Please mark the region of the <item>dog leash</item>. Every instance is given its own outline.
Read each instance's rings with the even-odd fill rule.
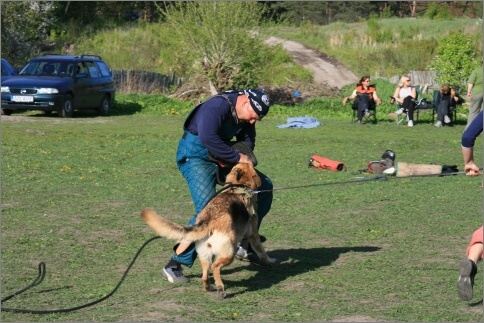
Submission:
[[[146,241],[138,250],[118,283],[110,293],[103,297],[97,300],[81,305],[69,308],[48,310],[35,310],[14,308],[0,307],[0,311],[6,312],[30,314],[43,314],[64,313],[71,312],[97,304],[112,296],[118,289],[122,283],[141,252],[149,243],[162,237],[158,236],[154,236]],[[44,262],[38,264],[38,275],[32,283],[21,289],[1,299],[2,304],[11,299],[40,284],[45,277],[46,270],[46,266]],[[242,194],[246,198],[252,199],[253,191],[245,185],[239,184],[233,184],[229,183],[217,192],[214,197],[219,194],[230,189],[236,194]],[[252,210],[254,207],[252,201]],[[254,215],[256,214],[254,210],[253,211]]]
[[[337,182],[331,182],[321,183],[311,184],[296,186],[290,186],[274,188],[271,190],[256,190],[252,192],[255,194],[281,190],[285,190],[294,189],[305,188],[321,186],[334,185],[353,183],[364,182],[380,180],[387,180],[387,177],[381,174],[379,174],[374,176],[368,177],[357,177],[356,179],[352,180],[343,181]]]
[[[9,308],[3,307],[3,303],[8,300],[40,284],[44,279],[46,270],[46,266],[44,262],[39,263],[38,270],[38,275],[36,279],[30,284],[24,288],[5,297],[1,299],[2,306],[0,309],[0,311],[7,312],[19,313],[40,314],[65,313],[74,311],[94,305],[99,303],[105,300],[113,295],[118,289],[122,283],[141,252],[149,243],[161,237],[159,236],[154,236],[146,241],[138,250],[123,275],[119,282],[113,290],[107,295],[99,299],[79,306],[68,308],[63,309],[43,310],[35,310],[25,309]]]
[[[437,177],[442,177],[456,175],[466,174],[465,171],[458,171],[458,172],[435,174],[421,175],[414,175],[402,177],[393,176],[381,174],[378,174],[374,176],[366,177],[357,177],[353,180],[342,181],[338,182],[331,182],[323,183],[311,184],[296,186],[290,186],[274,188],[271,190],[257,190],[252,192],[255,194],[283,190],[306,188],[321,186],[333,185],[355,183],[372,181],[381,180],[395,179],[414,178]],[[484,169],[480,168],[481,172]]]

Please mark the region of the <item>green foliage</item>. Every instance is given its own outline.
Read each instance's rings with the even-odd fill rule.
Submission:
[[[472,69],[478,65],[481,59],[481,57],[475,49],[471,37],[458,33],[454,33],[441,39],[437,48],[435,57],[430,61],[429,68],[436,72],[438,84],[448,84],[460,91],[461,89],[465,87],[466,81]]]
[[[348,23],[339,22],[324,26],[313,26],[312,33],[304,32],[299,28],[287,27],[283,28],[272,28],[265,33],[300,42],[308,46],[319,50],[327,55],[335,58],[342,62],[358,75],[370,74],[385,77],[390,77],[398,74],[407,73],[411,70],[427,70],[429,63],[435,55],[439,40],[453,32],[460,32],[472,38],[472,44],[479,53],[482,46],[482,24],[475,19],[432,20],[425,18],[414,19],[406,18],[377,19],[371,18],[368,22]],[[382,39],[382,42],[377,42],[376,39]]]
[[[309,70],[303,68],[294,62],[291,57],[284,49],[281,44],[263,49],[265,57],[270,58],[263,62],[264,65],[261,70],[261,74],[259,76],[260,84],[282,86],[294,81],[299,82],[312,82],[313,76]]]
[[[47,39],[49,35],[49,30],[53,25],[53,18],[51,14],[52,3],[46,2],[10,1],[2,1],[1,8],[1,30],[2,58],[6,58],[15,68],[21,68],[30,59],[40,54],[41,50],[41,46]]]
[[[139,113],[150,115],[174,115],[185,114],[193,108],[193,102],[183,102],[169,98],[163,95],[155,94],[150,95],[134,94],[118,94],[116,97],[116,105],[112,110],[112,115]]]
[[[218,91],[225,89],[256,86],[260,81],[258,76],[264,63],[267,59],[264,55],[264,46],[262,40],[257,31],[263,10],[262,6],[255,2],[188,2],[181,3],[162,11],[167,23],[177,34],[179,40],[185,48],[189,48],[195,58],[196,66],[202,74],[208,77]]]
[[[372,39],[378,43],[391,42],[392,42],[393,38],[393,34],[392,31],[386,29],[382,30],[382,28],[378,21],[378,17],[376,14],[372,14],[368,20],[367,23],[367,33]]]
[[[111,68],[116,69],[131,69],[152,71],[160,73],[169,74],[174,71],[179,75],[184,75],[188,69],[190,63],[188,59],[189,51],[187,48],[183,49],[178,42],[177,36],[172,30],[167,28],[161,24],[151,24],[142,23],[135,25],[131,25],[103,30],[93,35],[85,35],[76,42],[74,53],[79,54],[87,52],[92,52],[96,48],[96,53],[105,59]]]
[[[393,16],[390,6],[385,6],[381,12],[381,16],[379,17],[384,18],[391,18]]]
[[[434,2],[430,3],[429,2],[427,9],[425,13],[425,17],[429,19],[442,20],[452,20],[452,14],[449,8],[445,5],[440,5]]]

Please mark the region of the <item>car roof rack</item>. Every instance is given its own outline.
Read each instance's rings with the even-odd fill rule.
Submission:
[[[83,54],[79,56],[81,57],[79,58],[98,58],[96,59],[102,60],[102,58],[100,56],[91,54]]]

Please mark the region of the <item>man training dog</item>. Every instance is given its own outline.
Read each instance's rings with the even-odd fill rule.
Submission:
[[[187,183],[195,208],[195,213],[188,223],[189,227],[195,225],[197,221],[197,217],[208,203],[216,194],[216,183],[223,185],[226,175],[233,165],[247,163],[257,167],[257,161],[253,152],[255,147],[256,139],[256,132],[255,123],[261,120],[268,113],[270,104],[268,96],[260,89],[246,89],[241,91],[227,91],[213,96],[195,107],[188,116],[183,125],[183,135],[179,141],[176,156],[177,166]],[[194,244],[188,241],[180,241],[174,248],[174,253],[168,263],[162,270],[162,277],[172,283],[186,283],[190,280],[184,276],[182,265],[191,268],[197,256]],[[260,227],[261,221],[270,210],[273,197],[271,180],[259,170],[255,170],[260,180],[260,185],[256,188],[260,191],[257,195],[257,231]],[[260,263],[261,259],[253,249],[256,248],[245,238],[236,249],[236,258],[253,263]]]
[[[268,257],[261,243],[257,227],[258,220],[257,215],[256,195],[252,192],[261,184],[260,179],[251,163],[240,163],[234,166],[226,178],[226,186],[209,202],[198,216],[194,226],[185,226],[179,225],[159,216],[153,209],[147,208],[142,211],[141,216],[154,231],[161,236],[170,239],[177,240],[181,243],[194,243],[202,269],[202,280],[205,291],[212,291],[209,279],[209,270],[211,270],[214,278],[217,292],[221,297],[225,297],[225,289],[221,277],[221,269],[233,262],[237,250],[237,246],[243,238],[247,239],[263,265],[271,266],[276,260]]]

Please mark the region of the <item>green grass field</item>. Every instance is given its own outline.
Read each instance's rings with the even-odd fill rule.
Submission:
[[[149,244],[142,252],[121,286],[113,296],[94,306],[70,313],[39,315],[2,312],[2,322],[184,321],[279,321],[284,322],[337,321],[470,322],[482,321],[482,263],[476,278],[475,296],[470,303],[460,301],[456,292],[458,266],[473,231],[482,224],[482,177],[472,178],[461,175],[362,181],[355,173],[388,149],[395,151],[397,162],[455,164],[462,170],[460,139],[464,126],[462,121],[452,127],[436,128],[426,119],[412,128],[387,121],[360,126],[350,123],[349,115],[334,117],[317,116],[323,125],[313,129],[277,129],[290,116],[301,116],[312,113],[299,108],[286,108],[285,113],[270,115],[257,125],[258,139],[255,152],[259,162],[258,168],[272,178],[275,187],[273,207],[262,224],[261,233],[268,238],[265,247],[279,262],[271,269],[262,269],[236,260],[221,272],[229,297],[221,301],[214,294],[202,291],[199,262],[184,271],[192,282],[177,287],[161,279],[161,269],[171,255],[174,242],[159,238]],[[4,303],[2,307],[40,310],[68,308],[84,304],[105,296],[113,290],[141,245],[154,235],[138,215],[143,207],[154,207],[160,214],[185,225],[194,211],[187,187],[175,164],[175,151],[186,113],[163,115],[130,108],[130,114],[118,113],[110,117],[97,117],[88,113],[80,113],[70,120],[44,116],[34,112],[1,117],[2,149],[1,290],[3,298],[31,283],[37,275],[39,262],[46,262],[47,272],[42,284]],[[349,171],[336,173],[308,168],[308,159],[313,153],[344,162]],[[476,153],[477,164],[483,166],[482,153]],[[482,151],[482,137],[476,143],[477,151]]]

